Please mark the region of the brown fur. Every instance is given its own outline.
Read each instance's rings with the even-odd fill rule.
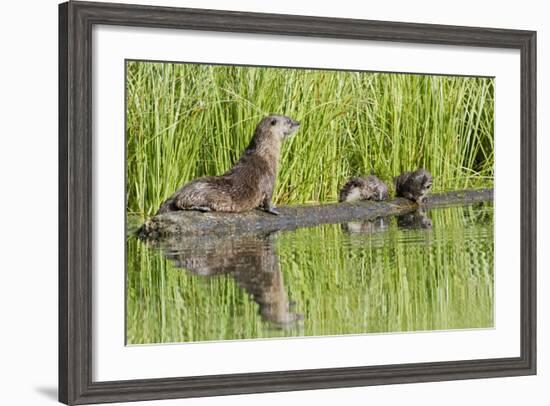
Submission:
[[[430,190],[432,185],[432,175],[426,169],[419,169],[413,172],[405,172],[394,178],[396,192],[396,196],[403,197],[421,204],[426,200],[426,196]]]
[[[185,185],[177,191],[161,205],[157,214],[171,211],[184,210],[216,211],[225,212],[241,212],[260,207],[273,214],[277,214],[272,205],[271,201],[277,173],[281,145],[282,141],[288,137],[298,129],[299,123],[285,116],[272,115],[262,119],[256,128],[253,138],[244,153],[234,167],[221,176],[210,176],[197,179]]]
[[[374,175],[371,175],[365,178],[361,177],[353,178],[346,183],[340,192],[339,198],[339,202],[359,200],[371,200],[380,201],[388,199],[388,189],[386,184]]]

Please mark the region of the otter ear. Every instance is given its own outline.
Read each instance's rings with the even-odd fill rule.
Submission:
[[[273,118],[270,123],[272,126],[276,125],[277,121],[275,118]]]

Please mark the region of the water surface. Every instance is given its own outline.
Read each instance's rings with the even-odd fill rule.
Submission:
[[[264,338],[273,337],[336,335],[493,327],[494,282],[493,204],[478,204],[473,206],[443,208],[368,221],[329,225],[268,234],[209,238],[184,237],[151,247],[132,237],[127,242],[127,344],[140,344]]]

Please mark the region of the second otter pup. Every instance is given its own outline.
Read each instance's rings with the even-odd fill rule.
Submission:
[[[396,192],[396,196],[403,197],[418,203],[424,202],[429,191],[432,185],[432,176],[430,172],[422,168],[412,172],[405,172],[394,178]]]
[[[279,115],[273,115],[263,118],[257,126],[253,137],[240,159],[231,169],[221,176],[208,176],[191,181],[178,190],[161,205],[157,214],[173,211],[182,210],[216,211],[225,212],[241,212],[260,207],[267,212],[273,214],[279,214],[274,208],[271,201],[277,173],[281,143],[299,128],[300,123],[288,117]]]
[[[343,187],[340,191],[339,202],[349,202],[357,200],[373,200],[377,201],[386,200],[388,197],[388,189],[386,184],[374,175],[371,175],[365,178],[363,177],[358,177],[350,179]]]

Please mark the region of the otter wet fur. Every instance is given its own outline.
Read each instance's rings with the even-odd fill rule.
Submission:
[[[260,208],[269,213],[277,215],[278,213],[272,204],[272,196],[277,174],[281,145],[282,141],[291,136],[299,128],[300,123],[288,117],[280,115],[271,115],[262,119],[257,126],[253,137],[240,159],[231,169],[221,176],[210,176],[199,178],[188,183],[178,190],[161,205],[157,214],[181,210],[189,210],[227,212],[242,212],[256,208]]]
[[[388,188],[386,184],[374,175],[371,175],[365,178],[363,177],[358,177],[350,179],[343,187],[340,191],[339,198],[339,202],[349,202],[359,200],[371,200],[380,201],[388,199]]]
[[[424,169],[419,169],[413,172],[405,172],[394,178],[396,196],[406,198],[420,204],[425,201],[426,197],[432,186],[432,177],[431,173]]]

